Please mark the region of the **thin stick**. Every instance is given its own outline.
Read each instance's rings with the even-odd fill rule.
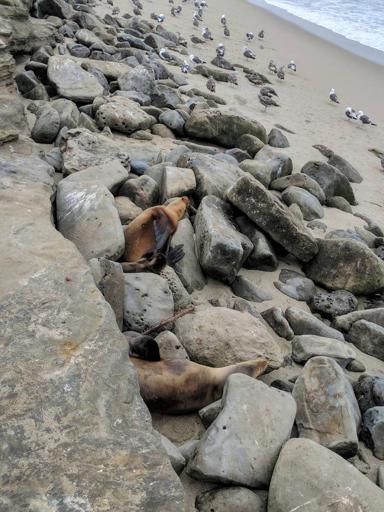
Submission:
[[[183,316],[189,313],[194,312],[195,308],[193,305],[189,307],[179,311],[177,313],[170,317],[149,328],[142,333],[142,335],[147,335],[166,325]]]

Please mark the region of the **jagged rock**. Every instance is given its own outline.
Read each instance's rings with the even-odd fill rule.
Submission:
[[[50,56],[54,55],[54,52],[51,46],[46,45],[39,48],[33,53],[30,60],[39,63],[48,64],[48,59],[49,61]]]
[[[320,291],[313,296],[310,302],[310,306],[313,311],[318,312],[323,316],[332,319],[338,316],[347,314],[357,309],[358,302],[355,296],[350,292],[343,290],[337,290],[337,291],[328,293]]]
[[[196,189],[196,181],[194,172],[190,169],[168,166],[164,167],[161,191],[161,196],[163,202],[170,198],[182,196],[190,194]]]
[[[16,95],[0,95],[0,145],[4,142],[17,138],[19,134],[24,131],[27,123],[23,103]]]
[[[175,110],[169,110],[162,113],[159,117],[159,121],[169,128],[175,133],[181,136],[183,135],[184,131],[185,120],[179,112]]]
[[[124,275],[125,285],[124,308],[124,325],[126,329],[141,332],[148,328],[153,326],[166,319],[174,314],[174,304],[173,297],[166,280],[159,276],[153,273],[129,273]]]
[[[343,197],[339,196],[335,196],[330,198],[329,198],[326,203],[328,207],[331,207],[336,208],[347,213],[353,213],[350,203]]]
[[[265,144],[257,137],[248,133],[243,135],[237,140],[237,144],[240,149],[247,151],[252,158],[263,148]]]
[[[268,136],[268,143],[271,147],[280,148],[286,148],[290,146],[289,142],[286,136],[280,130],[276,128],[272,128]]]
[[[255,160],[249,159],[245,159],[240,163],[239,168],[251,175],[259,181],[267,188],[269,188],[270,184],[277,172],[273,162],[266,162]]]
[[[202,437],[200,444],[194,456],[188,464],[187,473],[194,478],[227,484],[244,485],[248,487],[258,488],[268,486],[280,450],[284,443],[289,439],[296,412],[296,405],[291,395],[276,389],[271,388],[259,381],[242,374],[234,374],[227,379],[222,398],[223,407],[221,412]]]
[[[118,77],[118,84],[120,89],[124,91],[135,91],[140,92],[148,96],[152,95],[155,89],[155,82],[154,75],[147,68],[142,65],[139,65],[132,69],[130,69],[125,73]]]
[[[282,176],[291,175],[293,168],[293,164],[291,158],[287,155],[285,153],[276,151],[275,149],[268,146],[264,146],[260,151],[258,151],[254,160],[266,163],[269,167],[273,169],[273,176],[271,176],[271,179],[276,179]]]
[[[31,136],[34,141],[40,143],[47,143],[45,144],[53,143],[57,136],[60,128],[60,118],[58,112],[53,108],[48,105],[39,110],[37,115],[36,120],[31,132]]]
[[[206,491],[198,495],[196,499],[196,507],[199,512],[232,512],[236,510],[239,512],[267,512],[267,492],[265,491],[254,492],[247,488],[243,487],[226,487],[228,488],[215,489],[210,491]]]
[[[230,283],[234,280],[236,275],[244,262],[249,255],[252,249],[252,244],[248,238],[242,234],[238,232],[234,223],[232,207],[229,204],[214,196],[206,196],[202,200],[196,215],[195,222],[196,242],[198,258],[202,269],[205,273],[217,279]]]
[[[298,308],[290,307],[286,310],[285,316],[296,335],[304,335],[311,334],[344,341],[344,337],[342,333],[335,329],[328,326],[313,315]]]
[[[129,174],[118,159],[112,159],[105,163],[89,167],[71,175],[65,179],[65,183],[70,183],[77,184],[79,188],[86,187],[90,185],[103,185],[113,194],[115,194],[127,179]]]
[[[279,281],[275,281],[274,284],[277,289],[286,295],[299,301],[307,301],[311,300],[316,290],[316,288],[312,280],[308,279],[303,275],[297,272],[286,269],[282,269],[279,275]]]
[[[282,191],[290,187],[298,187],[306,190],[317,198],[321,204],[325,204],[325,195],[321,187],[315,180],[304,174],[298,173],[290,175],[275,179],[270,185],[270,189]]]
[[[161,442],[164,449],[165,450],[173,468],[177,474],[180,474],[186,464],[186,461],[177,446],[172,443],[169,439],[162,435],[161,435]]]
[[[334,324],[336,328],[345,331],[349,331],[352,325],[359,320],[365,320],[384,327],[384,308],[374,308],[370,309],[355,311],[338,317],[334,320]]]
[[[384,288],[384,262],[377,257],[368,247],[359,242],[352,240],[339,239],[333,240],[324,240],[318,239],[318,253],[306,267],[306,275],[315,282],[331,290],[346,290],[356,294],[369,294]]]
[[[272,478],[268,498],[268,512],[290,512],[306,508],[312,512],[321,512],[330,511],[335,507],[348,512],[368,510],[372,512],[380,512],[384,505],[384,492],[359,471],[351,464],[336,454],[316,443],[307,439],[291,439],[284,446],[280,454]]]
[[[347,178],[338,170],[334,167],[323,162],[310,161],[304,165],[301,171],[303,174],[307,175],[317,181],[320,186],[323,190],[327,199],[328,199],[334,196],[340,196],[345,198],[351,205],[355,205],[356,201],[353,190]]]
[[[292,204],[297,204],[301,211],[305,220],[309,221],[320,218],[324,218],[324,212],[323,208],[317,198],[308,191],[298,187],[290,186],[284,190],[281,197],[284,202],[289,206]]]
[[[80,113],[75,103],[69,100],[65,99],[58,99],[51,102],[49,105],[57,111],[60,117],[60,128],[61,130],[64,126],[70,129],[76,128],[78,126],[80,117]]]
[[[85,103],[90,102],[96,97],[102,95],[103,88],[95,77],[83,69],[74,59],[67,57],[54,55],[50,58],[48,64],[48,77],[50,82],[56,87],[58,94],[75,102]]]
[[[264,234],[259,230],[256,227],[246,216],[236,217],[236,223],[239,227],[242,233],[249,238],[253,245],[253,249],[247,259],[245,260],[244,265],[246,268],[255,269],[266,271],[274,271],[278,265],[278,261],[272,246]]]
[[[351,384],[341,368],[333,359],[326,357],[314,357],[308,361],[295,383],[293,395],[297,405],[296,423],[298,427],[300,437],[311,439],[345,457],[352,457],[358,452],[358,441],[357,432],[360,426],[361,418],[360,411]]]
[[[373,451],[376,458],[383,460],[384,458],[384,406],[369,408],[364,414],[363,419],[361,436],[364,441]]]
[[[342,367],[346,367],[350,362],[350,361],[355,359],[356,355],[355,351],[343,342],[336,339],[313,335],[303,335],[299,336],[295,336],[292,342],[292,357],[296,363],[304,363],[313,357],[320,356],[328,357],[336,360]]]
[[[152,95],[152,105],[153,105],[159,108],[166,108],[177,109],[178,105],[184,103],[176,89],[174,89],[165,85],[156,85],[155,89]]]
[[[283,310],[279,307],[275,306],[271,308],[262,312],[261,314],[263,318],[280,337],[290,340],[294,338],[294,333],[287,320],[284,315]]]
[[[251,177],[245,176],[237,181],[227,192],[228,199],[254,222],[259,227],[287,250],[299,259],[303,261],[308,261],[314,257],[318,250],[317,243],[309,232],[301,225],[296,220],[291,213],[266,190],[258,181]]]
[[[128,197],[123,196],[115,197],[115,202],[117,210],[122,224],[128,224],[135,218],[143,211],[140,207],[136,206]]]
[[[175,270],[181,281],[189,293],[191,293],[195,290],[201,290],[205,285],[205,279],[202,272],[196,255],[195,240],[195,236],[192,224],[188,218],[185,218],[178,222],[178,227],[176,232],[173,236],[171,242],[171,248],[181,244],[183,245],[184,257],[174,265]]]
[[[33,100],[48,100],[48,95],[46,90],[44,86],[37,78],[33,71],[29,70],[16,75],[15,80],[18,88],[21,93],[25,98]]]
[[[261,288],[256,286],[252,281],[243,276],[240,275],[235,277],[234,281],[231,284],[231,288],[234,294],[240,297],[249,301],[257,302],[261,302],[272,299],[272,296]]]
[[[204,110],[197,110],[195,109],[186,123],[185,128],[187,135],[201,140],[207,140],[229,148],[233,147],[234,141],[237,141],[242,135],[247,134],[253,135],[262,141],[266,143],[267,139],[266,130],[261,124],[256,121],[251,120],[232,113],[214,109]]]
[[[149,208],[157,203],[159,196],[159,189],[157,183],[149,176],[144,175],[127,181],[126,181],[119,191],[119,195],[127,197],[137,206],[143,209]]]
[[[69,4],[63,0],[36,0],[35,6],[37,17],[42,18],[46,16],[56,16],[62,19],[70,19],[73,14],[73,10],[70,4]]]
[[[384,406],[384,378],[369,376],[371,375],[364,375],[359,378],[359,380],[353,384],[355,395],[358,401],[361,412],[364,413],[369,409],[376,406]]]
[[[176,320],[174,331],[180,341],[193,361],[210,366],[220,367],[260,357],[265,357],[273,367],[280,366],[283,358],[281,349],[265,323],[245,312],[244,313],[223,307],[211,307],[204,309],[196,309],[194,313],[186,315]]]
[[[354,344],[361,351],[379,359],[384,361],[384,327],[362,319],[353,323],[348,333],[347,339]]]
[[[220,399],[208,405],[198,411],[199,416],[205,428],[208,428],[218,416],[222,409],[222,400]]]
[[[96,118],[97,125],[101,128],[108,126],[112,129],[123,133],[130,134],[137,130],[144,130],[149,128],[155,123],[155,119],[144,112],[137,104],[137,103],[127,98],[119,96],[115,96],[108,98],[107,102],[100,106],[97,111]]]
[[[59,148],[53,148],[48,151],[45,152],[43,151],[39,153],[40,158],[44,160],[51,166],[55,169],[56,172],[61,172],[63,163],[63,160],[61,152]]]
[[[336,154],[328,148],[324,146],[320,145],[314,145],[313,147],[319,150],[328,160],[328,164],[338,169],[350,182],[355,183],[362,183],[363,179],[359,172],[347,161],[343,158]]]
[[[175,334],[170,331],[163,331],[155,338],[158,345],[161,359],[174,359],[189,360],[188,355],[184,348],[175,335]]]

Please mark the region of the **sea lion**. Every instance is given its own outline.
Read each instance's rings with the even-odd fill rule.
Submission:
[[[242,373],[255,378],[264,372],[268,364],[266,360],[261,358],[244,362],[221,368],[214,368],[201,365],[188,360],[176,359],[161,360],[159,348],[155,339],[150,336],[132,335],[133,333],[126,334],[130,345],[130,360],[138,372],[140,391],[142,397],[150,410],[170,414],[182,414],[198,410],[221,398],[225,382],[230,375],[236,373]]]
[[[173,250],[169,250],[170,241],[177,228],[178,223],[183,217],[189,202],[188,197],[184,197],[172,199],[167,205],[160,205],[149,208],[144,211],[139,215],[126,227],[124,232],[125,238],[125,251],[123,257],[122,267],[124,272],[133,272],[148,269],[152,269],[159,270],[167,264],[173,264],[180,260],[185,254],[182,250],[182,246],[177,246]]]

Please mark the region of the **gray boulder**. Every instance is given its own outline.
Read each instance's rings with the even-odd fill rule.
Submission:
[[[281,269],[279,276],[279,281],[274,281],[274,286],[280,291],[286,295],[299,301],[309,301],[313,296],[316,290],[316,288],[312,280],[309,279],[302,274],[288,269]]]
[[[179,112],[175,110],[169,110],[162,113],[159,117],[159,121],[169,128],[177,135],[182,136],[184,132],[185,120]]]
[[[335,196],[330,198],[326,201],[327,206],[329,207],[336,208],[347,213],[348,213],[352,214],[353,212],[352,208],[350,204],[344,197],[339,196]]]
[[[384,361],[384,327],[381,326],[363,319],[353,323],[347,335],[348,340],[356,346],[360,350],[365,353]]]
[[[290,436],[296,412],[296,404],[290,394],[269,387],[261,382],[241,374],[233,374],[227,380],[222,399],[223,407],[221,412],[202,437],[200,444],[194,456],[188,464],[187,473],[193,478],[227,484],[243,485],[253,488],[262,488],[268,485],[281,448]],[[269,414],[264,414],[267,409]]]
[[[270,188],[274,190],[283,191],[289,187],[298,187],[304,189],[316,197],[321,204],[324,204],[326,199],[323,191],[319,184],[315,180],[304,174],[300,173],[295,173],[290,175],[281,177],[276,179],[270,184]]]
[[[152,100],[152,105],[159,108],[165,108],[176,109],[179,105],[183,103],[183,101],[180,95],[177,90],[171,87],[164,85],[156,85],[156,86],[151,98]]]
[[[277,175],[276,167],[272,161],[263,162],[265,161],[254,160],[247,158],[242,161],[239,166],[244,172],[248,173],[263,184],[267,188],[269,188],[271,181],[275,179],[276,173]]]
[[[292,343],[292,357],[295,362],[300,363],[304,363],[313,357],[320,356],[328,357],[336,360],[344,369],[350,362],[356,358],[356,354],[354,350],[348,346],[345,342],[332,338],[327,338],[322,336],[312,335],[300,335],[293,338]]]
[[[196,507],[199,512],[232,512],[236,510],[239,512],[267,512],[267,492],[265,491],[254,492],[247,488],[243,487],[228,487],[226,488],[216,489],[199,494],[196,499]]]
[[[336,154],[328,148],[322,145],[314,145],[313,147],[321,152],[328,160],[328,164],[338,169],[350,182],[355,183],[362,183],[363,179],[360,173],[346,160],[340,156]]]
[[[272,296],[261,288],[256,286],[253,282],[244,276],[238,275],[231,284],[231,288],[234,294],[240,297],[249,301],[257,302],[261,302],[272,299]]]
[[[67,43],[67,47],[70,54],[75,57],[81,58],[85,58],[89,57],[90,53],[90,49],[86,46],[82,44],[73,42],[69,42],[71,43]]]
[[[171,198],[183,196],[190,194],[196,189],[196,181],[194,172],[190,169],[176,167],[164,165],[161,189],[160,195],[163,202]]]
[[[361,436],[365,443],[372,449],[375,456],[379,459],[384,460],[384,406],[379,406],[368,409],[364,414],[363,419]]]
[[[267,238],[261,231],[257,229],[254,223],[249,220],[246,216],[236,217],[236,223],[239,227],[242,233],[249,238],[253,245],[252,251],[244,263],[244,267],[251,269],[254,269],[266,271],[274,271],[278,265],[278,261],[274,250]]]
[[[205,428],[208,428],[218,416],[222,409],[222,400],[220,399],[206,406],[198,411],[198,414]]]
[[[242,234],[238,232],[234,223],[232,207],[229,204],[214,196],[205,196],[202,201],[197,212],[195,220],[196,244],[198,257],[202,270],[210,276],[228,283],[232,282],[244,262],[249,255],[252,249],[252,244],[248,238]]]
[[[159,188],[156,182],[151,177],[144,175],[137,178],[127,180],[119,190],[119,195],[127,197],[137,206],[143,209],[148,208],[157,204],[159,197]]]
[[[289,206],[292,204],[297,204],[301,211],[305,220],[309,221],[320,218],[324,218],[324,211],[318,199],[308,191],[298,187],[291,186],[284,190],[281,197],[284,202]]]
[[[176,445],[163,435],[160,435],[161,439],[161,443],[164,449],[165,450],[173,468],[177,474],[180,474],[186,464],[186,460],[185,459]]]
[[[58,113],[60,118],[60,130],[64,127],[71,129],[76,128],[79,124],[80,117],[80,113],[75,103],[67,99],[61,98],[55,100],[50,103],[50,106],[55,109]]]
[[[384,308],[371,308],[373,309],[368,309],[356,311],[335,318],[334,322],[334,326],[338,329],[345,331],[349,331],[352,325],[359,320],[365,320],[384,327]]]
[[[187,353],[175,334],[170,331],[163,331],[155,338],[158,345],[161,359],[175,359],[188,360],[189,358]]]
[[[351,385],[343,370],[333,359],[326,357],[314,357],[308,361],[295,383],[293,395],[297,405],[296,423],[298,428],[300,437],[311,439],[345,457],[351,457],[357,454],[358,447],[358,439],[357,432],[360,426],[361,418],[359,407]]]
[[[331,338],[343,341],[344,337],[342,333],[335,329],[330,327],[310,313],[304,311],[298,308],[288,307],[285,314],[291,327],[296,335],[305,335],[309,334]]]
[[[153,326],[174,314],[174,304],[173,297],[166,280],[156,274],[150,273],[130,273],[124,275],[125,285],[124,308],[124,325],[126,329],[141,332],[148,328]]]
[[[358,401],[361,412],[364,413],[369,409],[376,406],[384,406],[384,378],[369,376],[371,375],[362,375],[357,382],[353,384],[355,395]]]
[[[258,151],[254,160],[263,162],[269,166],[273,169],[273,174],[272,179],[276,179],[280,177],[290,175],[293,169],[293,164],[291,158],[287,155],[285,153],[276,151],[275,149],[268,146],[264,146],[260,151]]]
[[[10,95],[2,94],[0,97],[0,144],[6,142],[13,140],[18,138],[19,134],[25,130],[27,123],[22,99],[15,95]]]
[[[276,128],[272,128],[268,135],[268,143],[271,147],[280,148],[286,148],[290,146],[289,142],[287,138],[282,132],[282,131]]]
[[[56,110],[48,106],[46,106],[38,111],[35,123],[32,129],[31,136],[34,141],[40,143],[47,143],[45,144],[53,143],[57,136],[60,128],[60,119],[59,115]]]
[[[127,179],[129,174],[118,159],[111,159],[106,163],[93,166],[79,171],[65,178],[65,182],[68,183],[78,184],[79,189],[80,188],[91,185],[103,185],[113,194],[115,194]]]
[[[265,145],[259,138],[254,135],[248,134],[244,134],[237,140],[237,144],[239,148],[245,151],[253,158]]]
[[[259,227],[287,250],[299,259],[303,261],[308,261],[314,257],[318,249],[317,244],[312,236],[277,199],[256,180],[252,177],[244,176],[237,181],[227,192],[228,199],[254,222]]]
[[[191,306],[192,301],[190,295],[184,287],[181,281],[173,268],[167,265],[161,270],[160,274],[167,282],[172,294],[174,302],[174,308],[175,312]]]
[[[311,310],[319,313],[323,316],[332,319],[338,316],[347,314],[357,309],[358,302],[355,296],[350,292],[343,290],[339,290],[332,292],[327,292],[319,291],[313,296],[310,302]]]
[[[283,310],[279,307],[275,306],[271,308],[262,312],[261,314],[263,318],[278,335],[283,338],[290,340],[294,338],[294,333],[287,320],[284,315]]]
[[[138,130],[145,130],[151,127],[155,122],[155,118],[154,118],[143,111],[135,101],[121,96],[115,96],[108,98],[107,102],[101,105],[98,109],[95,117],[97,125],[101,128],[107,126],[112,129],[126,134],[130,134]]]
[[[134,204],[128,197],[122,196],[116,196],[115,199],[115,204],[119,214],[120,220],[123,225],[128,224],[140,214],[143,210],[139,207]]]
[[[153,93],[155,89],[155,80],[154,76],[152,72],[142,65],[139,65],[130,70],[118,77],[117,81],[120,89],[124,91],[134,91],[142,93],[150,97]]]

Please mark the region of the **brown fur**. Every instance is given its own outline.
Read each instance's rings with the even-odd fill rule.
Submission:
[[[226,380],[230,374],[242,373],[255,378],[262,374],[266,368],[268,363],[265,359],[252,360],[221,368],[213,368],[205,366],[186,360],[171,360],[149,361],[132,357],[130,360],[137,369],[139,377],[140,393],[147,405],[152,410],[170,414],[179,414],[198,410],[221,397]]]

